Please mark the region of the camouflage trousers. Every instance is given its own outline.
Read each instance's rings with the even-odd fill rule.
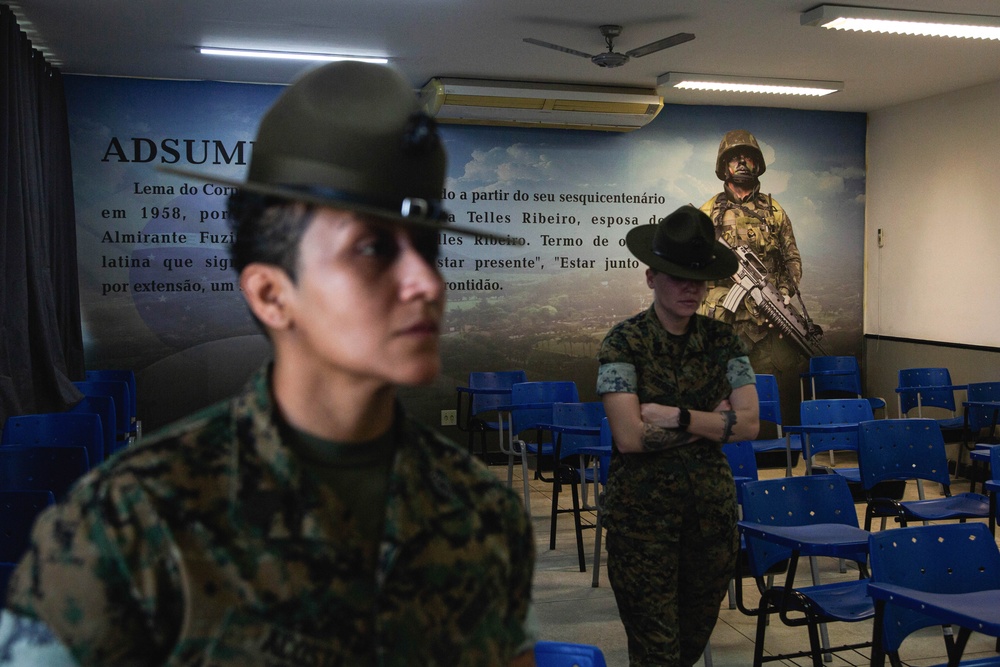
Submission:
[[[691,667],[701,658],[718,617],[719,608],[735,570],[738,542],[736,523],[735,489],[729,479],[730,495],[723,487],[719,498],[709,499],[698,493],[681,493],[675,505],[664,504],[663,512],[673,517],[671,529],[651,542],[609,531],[607,538],[607,570],[627,636],[630,667]]]

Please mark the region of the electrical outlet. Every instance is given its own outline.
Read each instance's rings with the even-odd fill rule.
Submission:
[[[441,426],[455,426],[457,423],[457,410],[441,410]]]

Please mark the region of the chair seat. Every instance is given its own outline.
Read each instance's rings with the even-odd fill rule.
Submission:
[[[969,454],[971,460],[977,462],[986,463],[990,463],[990,453],[989,449],[980,447],[978,444],[977,448],[970,451]]]
[[[768,439],[751,441],[755,453],[760,452],[765,452],[786,449],[786,438],[777,438],[773,439]],[[792,451],[801,452],[802,448],[801,439],[800,435],[792,435],[789,445]]]
[[[854,467],[841,467],[839,468],[825,468],[828,472],[842,476],[850,483],[854,483],[861,484],[860,468]]]
[[[547,442],[539,446],[538,443],[532,442],[524,442],[525,451],[532,454],[546,456],[551,456],[553,453],[553,447],[552,443]]]
[[[869,579],[849,581],[800,588],[796,589],[810,599],[821,615],[830,620],[849,622],[859,621],[874,617],[874,604],[867,592]]]
[[[964,429],[964,417],[960,416],[955,417],[936,419],[940,427],[947,430]]]
[[[1000,480],[987,480],[984,484],[984,490],[991,493],[995,493],[1000,491]]]
[[[1000,667],[1000,656],[992,656],[988,657],[969,660],[963,659],[960,664],[960,667]],[[934,665],[931,667],[948,667],[948,663],[939,663],[941,664]]]
[[[907,515],[907,520],[933,521],[938,520],[952,520],[966,518],[989,518],[989,501],[984,495],[973,493],[962,493],[948,497],[923,500],[908,501],[900,504]]]

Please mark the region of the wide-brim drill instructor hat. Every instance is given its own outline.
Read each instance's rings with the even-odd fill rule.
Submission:
[[[446,171],[446,154],[433,119],[421,110],[415,91],[396,70],[387,66],[356,62],[337,62],[311,69],[288,86],[266,112],[259,125],[245,181],[164,166],[165,171],[272,196],[375,215],[386,220],[475,234],[479,232],[449,225],[441,201]]]
[[[698,280],[715,280],[732,276],[737,271],[738,261],[734,252],[715,238],[713,222],[705,213],[693,206],[685,205],[653,224],[643,225],[630,230],[626,236],[627,249],[639,260],[656,271],[679,278]]]

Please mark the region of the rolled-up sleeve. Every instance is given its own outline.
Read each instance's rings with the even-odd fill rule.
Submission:
[[[608,393],[638,393],[638,382],[636,370],[634,364],[623,362],[602,363],[598,371],[596,392],[599,396]]]
[[[738,356],[730,359],[727,363],[727,378],[731,387],[734,389],[747,385],[756,383],[755,374],[747,356]]]

